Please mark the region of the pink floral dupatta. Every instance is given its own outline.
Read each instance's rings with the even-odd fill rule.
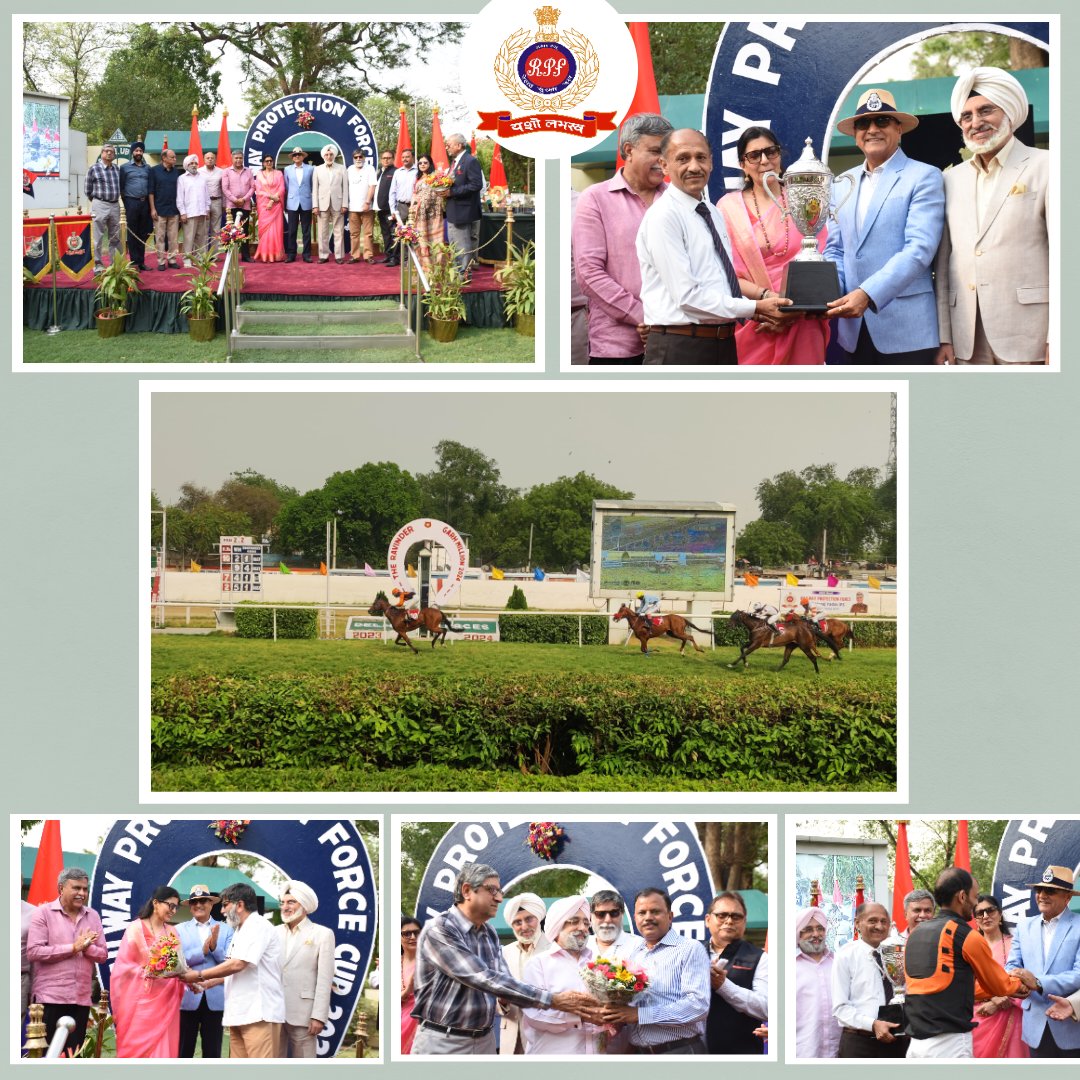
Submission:
[[[116,1034],[116,1054],[118,1058],[175,1058],[178,1054],[180,1018],[180,1006],[184,985],[179,978],[148,978],[144,971],[155,939],[147,924],[137,919],[126,930],[110,975],[110,994]]]

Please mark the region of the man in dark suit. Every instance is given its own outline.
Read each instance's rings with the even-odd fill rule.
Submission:
[[[395,169],[393,152],[383,151],[380,155],[374,203],[374,207],[381,232],[383,253],[387,265],[397,265],[398,261],[397,244],[394,235],[394,220],[392,210],[389,204],[389,192]]]
[[[447,151],[450,156],[450,173],[454,179],[452,187],[441,189],[446,198],[445,214],[448,225],[448,240],[461,251],[458,264],[463,274],[467,274],[476,257],[479,246],[481,211],[480,193],[483,187],[483,174],[478,160],[469,151],[463,135],[454,133],[446,138]]]
[[[306,152],[297,145],[291,152],[291,164],[285,167],[284,174],[286,189],[285,215],[286,219],[285,248],[287,262],[295,261],[298,247],[297,240],[300,234],[300,251],[305,262],[311,262],[312,185],[314,168],[305,161]]]

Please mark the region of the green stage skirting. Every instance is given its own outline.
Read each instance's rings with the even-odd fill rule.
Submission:
[[[131,313],[124,328],[126,332],[188,333],[187,318],[179,312],[181,292],[145,292],[132,298]],[[63,330],[94,330],[94,292],[82,289],[57,289],[56,321]],[[489,292],[464,293],[467,324],[482,328],[500,328],[508,325],[503,312],[502,292]],[[23,288],[23,320],[26,328],[44,331],[53,323],[52,289]],[[303,296],[303,301],[325,301],[386,300],[386,296],[352,297],[329,296]],[[259,294],[249,298],[254,300],[286,302],[297,298],[286,294]],[[219,310],[218,329],[224,331],[224,322]]]

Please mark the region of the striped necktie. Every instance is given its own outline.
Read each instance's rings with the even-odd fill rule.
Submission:
[[[737,276],[730,258],[727,253],[720,236],[713,222],[709,208],[705,202],[701,201],[695,206],[695,211],[703,220],[710,233],[714,247],[726,277],[730,295],[738,300],[742,295]]]

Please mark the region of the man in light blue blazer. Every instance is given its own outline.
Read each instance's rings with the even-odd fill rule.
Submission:
[[[872,88],[860,97],[855,114],[838,122],[837,130],[853,136],[866,161],[845,174],[854,182],[854,191],[838,212],[838,222],[830,227],[824,257],[837,263],[842,295],[828,305],[828,315],[839,317],[837,337],[851,364],[933,364],[938,350],[937,308],[931,271],[941,238],[944,222],[944,187],[941,172],[932,166],[908,158],[900,148],[901,135],[918,126],[918,118],[897,109],[891,92]]]
[[[301,253],[305,262],[311,262],[311,232],[313,197],[313,167],[305,161],[306,152],[298,145],[290,152],[291,162],[284,170],[286,192],[285,215],[286,219],[285,242],[286,262],[294,262],[297,254],[297,235],[301,233]]]
[[[176,929],[187,966],[195,970],[212,967],[225,961],[234,930],[210,917],[213,906],[219,899],[204,883],[192,886],[189,897],[181,903],[191,911],[191,919],[177,925]],[[203,1059],[221,1057],[222,1041],[222,1021],[224,1005],[224,986],[216,985],[199,994],[186,986],[181,1004],[180,1038],[178,1056],[182,1058],[194,1058],[197,1040],[201,1037],[201,1055]]]
[[[1026,969],[1035,980],[1030,995],[1022,1003],[1023,1015],[1022,1036],[1036,1058],[1080,1058],[1080,1025],[1069,1021],[1048,1018],[1049,995],[1068,996],[1080,989],[1080,916],[1068,909],[1070,898],[1080,894],[1073,889],[1074,873],[1069,867],[1047,866],[1040,882],[1031,884],[1041,916],[1022,919],[1013,935],[1011,950],[1006,965],[1007,970]]]

